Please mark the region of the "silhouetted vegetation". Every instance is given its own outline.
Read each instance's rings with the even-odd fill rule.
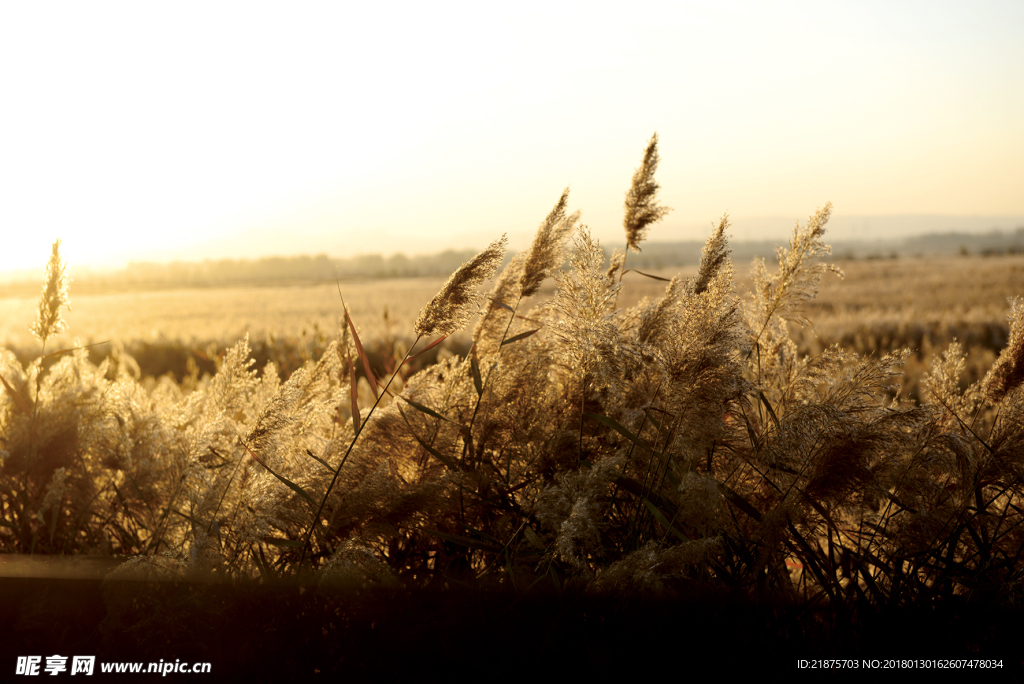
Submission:
[[[525,650],[613,666],[647,648],[661,654],[677,637],[764,653],[764,644],[802,643],[844,654],[903,635],[913,620],[954,627],[971,615],[1009,615],[1024,599],[1020,558],[1024,546],[1024,301],[1013,300],[1006,346],[984,376],[964,387],[965,353],[956,341],[931,363],[914,402],[896,388],[910,350],[864,355],[835,344],[810,356],[800,351],[789,326],[805,324],[823,278],[835,272],[824,237],[832,205],[817,210],[778,252],[775,268],[756,260],[750,289],[738,298],[724,216],[706,241],[695,276],[670,278],[657,298],[619,309],[622,276],[635,277],[636,255],[618,249],[610,259],[568,206],[566,190],[540,226],[532,247],[504,263],[504,238],[460,265],[411,326],[415,341],[375,364],[347,307],[338,339],[325,340],[290,374],[271,361],[257,372],[248,338],[211,358],[215,373],[141,385],[133,358],[122,352],[94,365],[85,349],[61,351],[47,367],[47,340],[60,329],[68,291],[55,244],[35,327],[41,354],[25,365],[5,350],[0,356],[2,441],[0,549],[7,553],[112,554],[127,558],[104,582],[104,631],[116,653],[121,633],[146,654],[173,647],[215,651],[205,640],[254,627],[273,635],[254,648],[288,644],[289,673],[395,671],[398,660],[368,662],[351,640],[421,657],[462,658],[482,667],[500,654],[517,659]],[[626,200],[626,244],[638,251],[648,225],[666,213],[656,202],[656,137],[649,143]],[[1016,622],[1000,619],[992,629],[942,633],[940,657],[1007,658]],[[468,353],[414,368],[415,355],[461,327],[481,309]],[[564,640],[534,633],[540,623],[573,632]],[[476,286],[498,272],[488,296]],[[453,648],[438,632],[466,639]]]

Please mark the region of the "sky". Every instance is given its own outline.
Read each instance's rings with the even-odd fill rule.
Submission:
[[[0,224],[4,235],[0,271],[43,268],[56,238],[71,268],[122,267],[127,261],[255,257],[279,254],[433,253],[450,248],[481,248],[507,232],[511,249],[525,248],[565,187],[570,187],[570,206],[604,245],[622,246],[623,197],[651,134],[659,134],[659,200],[674,211],[648,233],[651,240],[701,240],[726,212],[736,239],[777,239],[831,200],[833,204],[832,240],[891,236],[897,218],[917,217],[936,230],[1024,226],[1024,2],[707,2],[321,3],[207,2],[92,2],[4,3],[0,12]]]

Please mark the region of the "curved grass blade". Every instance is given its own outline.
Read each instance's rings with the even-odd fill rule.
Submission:
[[[657,521],[660,524],[667,530],[682,541],[687,542],[692,540],[687,537],[670,523],[661,512],[646,496],[642,498],[648,509]]]
[[[727,500],[756,521],[761,522],[762,518],[761,513],[752,505],[732,489],[723,483],[719,483],[724,495]]]
[[[780,422],[775,412],[762,391],[758,390],[758,395],[761,402],[767,410],[777,430],[780,426]]]
[[[353,426],[356,433],[360,432],[360,427],[361,417],[357,399],[358,397],[358,387],[354,363],[349,365],[350,381],[350,390],[349,394],[350,402],[350,410],[353,422]]]
[[[540,330],[540,327],[514,336],[503,341],[501,346],[513,343],[531,336]]]
[[[525,526],[523,531],[528,542],[536,548],[543,551],[546,548],[541,539],[531,527]]]
[[[419,352],[412,356],[408,358],[407,362],[410,362],[422,354],[436,346],[446,339],[447,336],[441,336],[436,340],[423,349]]]
[[[447,457],[438,450],[427,444],[417,435],[413,434],[414,439],[426,450],[440,461],[451,470],[455,471],[459,470],[459,465]]]
[[[468,537],[446,533],[421,527],[422,531],[450,542],[463,546],[491,552],[499,552],[501,547]]]
[[[667,282],[671,282],[671,279],[668,279],[650,274],[633,269],[629,269],[622,272],[622,276],[630,272],[635,272],[641,275],[655,280]]]
[[[254,459],[275,477],[288,487],[304,498],[315,508],[317,507],[316,501],[301,487],[268,467],[262,460],[257,457],[251,449],[240,440],[239,441],[242,445]]]
[[[516,312],[513,308],[497,299],[490,296],[489,300],[496,305],[500,307],[505,309],[514,314]]]
[[[612,418],[599,414],[585,413],[584,415],[600,422],[613,429],[640,447],[655,452],[654,447],[642,440]]]
[[[483,383],[478,360],[476,346],[475,342],[471,350],[470,360],[471,364],[471,370],[473,378],[474,386],[479,397],[482,397],[483,389]]]
[[[655,427],[661,434],[667,437],[670,435],[669,431],[657,420],[653,417],[651,409],[645,409],[645,414],[647,418]]]
[[[306,453],[312,458],[324,466],[332,474],[336,472],[327,462],[320,458],[316,456],[308,449],[306,449]]]
[[[24,416],[32,416],[32,409],[28,399],[16,392],[16,391],[6,380],[1,374],[0,379],[14,402],[15,406]]]
[[[433,410],[408,398],[403,395],[398,396],[413,407],[421,412],[457,426],[462,427],[459,423],[454,422]]]
[[[374,394],[375,400],[379,396],[376,378],[371,368],[369,360],[364,350],[347,307],[341,294],[339,283],[338,288],[342,302],[346,320],[349,326],[358,355],[363,365],[367,379],[370,384]]]
[[[64,349],[52,352],[41,357],[41,361],[49,358],[66,354],[82,349],[87,349],[105,344],[109,344],[110,340],[98,342],[87,345]]]

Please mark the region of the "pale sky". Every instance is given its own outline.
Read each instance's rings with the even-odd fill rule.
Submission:
[[[130,260],[248,258],[272,254],[432,253],[450,247],[480,248],[507,231],[513,248],[524,248],[565,187],[571,186],[570,205],[603,243],[621,247],[623,197],[651,133],[659,133],[661,202],[675,210],[649,233],[652,240],[704,239],[712,222],[728,211],[737,238],[776,237],[832,200],[837,227],[864,225],[877,216],[1024,217],[1024,6],[1023,2],[516,2],[507,3],[23,2],[6,2],[0,10],[0,223],[3,229],[0,270],[42,268],[57,237],[71,266],[119,266]],[[856,230],[837,228],[832,239],[854,238]]]

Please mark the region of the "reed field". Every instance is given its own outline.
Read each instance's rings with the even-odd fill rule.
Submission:
[[[74,310],[64,313],[69,328],[51,342],[59,349],[110,341],[90,349],[90,359],[98,365],[119,344],[139,365],[139,378],[155,378],[169,373],[179,382],[190,374],[189,358],[201,374],[216,372],[215,357],[248,333],[258,369],[271,360],[286,374],[321,354],[337,331],[342,317],[338,286],[345,295],[364,344],[380,373],[386,358],[412,341],[411,328],[420,307],[442,286],[444,278],[381,278],[287,286],[225,287],[114,292],[76,296]],[[846,277],[823,280],[817,297],[806,305],[811,326],[791,330],[801,352],[816,354],[835,343],[863,354],[911,349],[901,385],[906,396],[917,400],[919,379],[927,372],[928,363],[957,338],[967,351],[965,385],[982,378],[1008,340],[1009,295],[1024,290],[1024,255],[974,256],[934,256],[836,261]],[[31,321],[38,305],[38,296],[0,298],[0,345],[14,352],[23,364],[31,362],[39,346],[25,321]],[[665,283],[630,273],[622,280],[620,307],[630,308],[643,298],[661,296]],[[439,352],[465,355],[473,344],[469,332],[463,329],[441,343]],[[662,278],[692,277],[698,265],[683,265],[644,271]],[[736,264],[738,292],[751,289],[750,263]],[[555,288],[551,282],[542,286],[539,297],[551,296]],[[438,357],[429,352],[418,368]]]
[[[1024,299],[1024,259],[1015,256],[833,262],[825,239],[831,205],[815,210],[770,263],[732,264],[725,216],[712,227],[699,266],[643,275],[630,269],[629,258],[668,210],[656,202],[657,137],[651,139],[625,199],[624,236],[609,262],[562,193],[530,247],[499,269],[506,252],[503,236],[444,280],[372,281],[290,288],[173,291],[69,298],[56,244],[41,299],[4,302],[4,334],[19,352],[1,351],[0,550],[8,554],[106,556],[119,561],[85,600],[98,617],[74,637],[19,615],[26,635],[53,650],[62,644],[199,659],[286,679],[328,672],[407,674],[431,660],[469,664],[480,677],[497,671],[496,661],[536,655],[560,657],[570,673],[634,668],[638,655],[730,648],[764,658],[792,652],[840,658],[891,647],[884,657],[972,658],[1013,670],[1022,592],[1024,437]],[[144,368],[134,355],[159,341],[181,354]],[[252,662],[269,652],[284,659],[262,671]]]

